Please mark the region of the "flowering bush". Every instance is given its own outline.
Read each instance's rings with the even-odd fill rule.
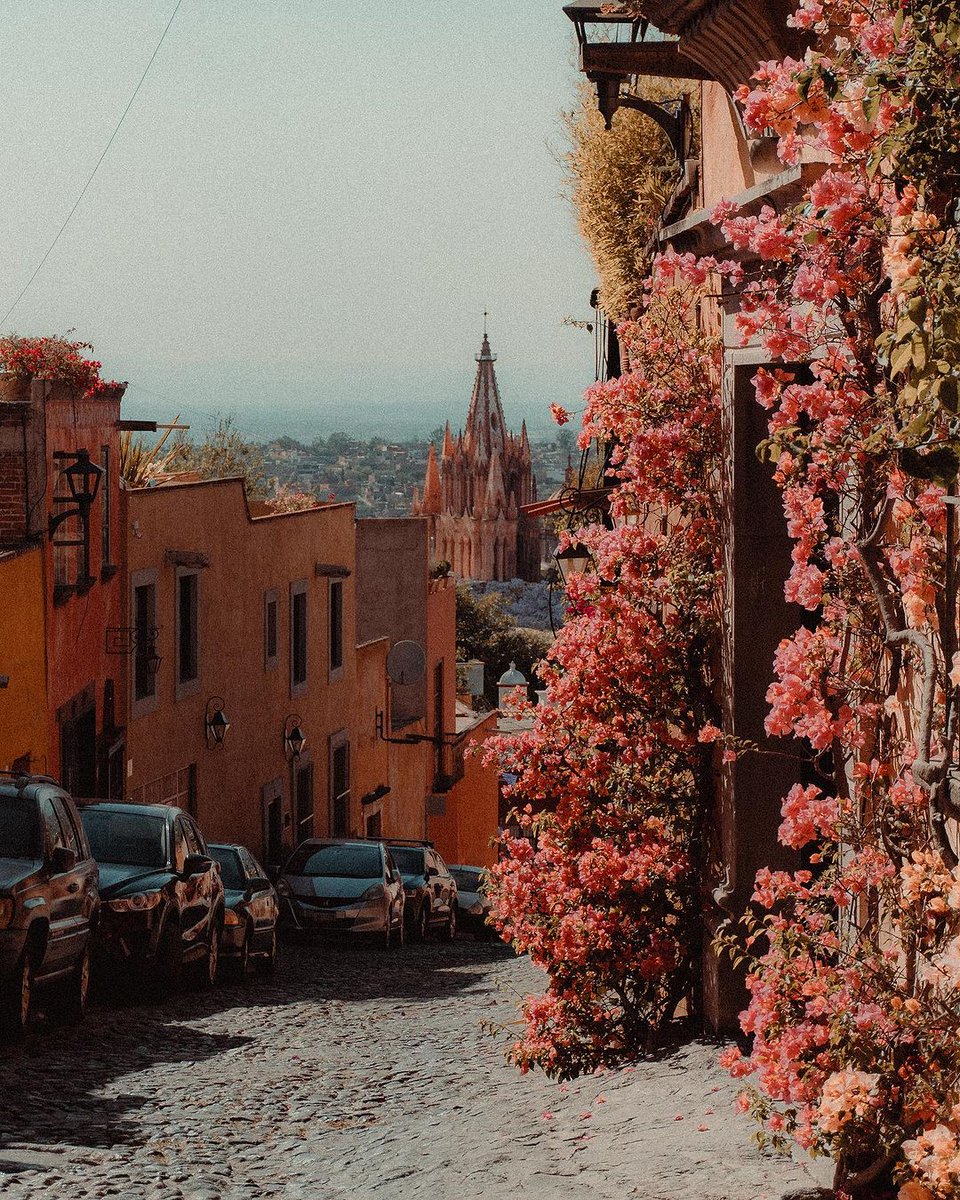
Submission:
[[[273,512],[282,514],[317,507],[320,503],[315,494],[296,489],[287,484],[276,483],[273,493],[266,502]]]
[[[749,1004],[741,1023],[753,1041],[750,1055],[729,1052],[724,1061],[736,1076],[753,1079],[742,1100],[776,1142],[792,1136],[800,1145],[835,1158],[837,1195],[888,1195],[897,1180],[903,1200],[955,1197],[960,1191],[960,872],[949,825],[957,815],[948,777],[956,740],[957,606],[953,517],[943,498],[956,484],[960,430],[960,272],[955,209],[960,121],[960,28],[951,4],[804,0],[794,20],[828,45],[797,62],[765,63],[740,97],[748,127],[777,131],[783,162],[797,163],[809,147],[825,166],[792,212],[742,215],[726,204],[716,213],[732,246],[762,263],[742,292],[741,334],[764,345],[774,360],[809,366],[758,371],[757,399],[771,412],[766,452],[774,463],[794,548],[786,597],[809,611],[803,628],[778,648],[766,729],[806,741],[818,783],[792,789],[784,802],[780,839],[806,856],[802,870],[758,874],[747,938]]]
[[[68,340],[60,336],[28,337],[13,335],[0,338],[0,372],[66,383],[78,389],[87,397],[94,397],[118,386],[115,382],[107,382],[100,378],[101,363],[86,356],[85,352],[94,349],[90,343]]]
[[[589,392],[581,440],[617,438],[609,506],[618,528],[595,525],[563,534],[564,540],[585,542],[594,557],[595,572],[572,577],[567,586],[568,618],[539,673],[547,685],[547,702],[533,710],[531,730],[494,743],[503,767],[515,773],[519,834],[505,839],[492,886],[496,922],[504,937],[548,970],[549,990],[524,1004],[525,1032],[513,1046],[512,1057],[524,1069],[534,1065],[565,1077],[651,1044],[691,989],[699,956],[707,767],[713,750],[697,736],[712,714],[710,673],[719,615],[719,543],[717,497],[719,429],[719,343],[697,332],[691,319],[702,290],[682,279],[682,261],[667,258],[653,275],[642,318],[621,330],[632,368],[623,377],[598,384]],[[647,519],[620,523],[643,512]]]

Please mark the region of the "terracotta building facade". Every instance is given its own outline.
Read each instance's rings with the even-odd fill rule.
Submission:
[[[452,438],[448,421],[440,460],[431,444],[422,494],[415,489],[411,513],[428,518],[432,556],[449,563],[458,577],[477,580],[540,579],[540,537],[538,523],[520,510],[536,499],[536,482],[532,468],[531,449],[524,422],[519,436],[507,430],[494,367],[496,358],[484,333],[465,429]]]
[[[128,605],[131,648],[128,663],[130,709],[125,798],[133,802],[176,804],[195,815],[208,838],[242,842],[274,869],[303,837],[355,833],[360,809],[354,786],[355,731],[358,719],[353,505],[335,504],[281,514],[247,503],[241,478],[169,484],[126,492],[129,541]]]
[[[123,581],[125,547],[118,474],[121,385],[110,386],[91,396],[64,382],[4,375],[0,381],[0,591],[5,611],[0,623],[0,697],[0,767],[54,775],[79,798],[120,796],[123,788],[125,675],[117,640],[125,623]]]

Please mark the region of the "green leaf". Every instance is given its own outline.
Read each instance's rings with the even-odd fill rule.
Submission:
[[[938,381],[937,396],[942,406],[951,413],[957,413],[960,409],[960,386],[956,377],[950,377]]]
[[[890,373],[893,378],[901,374],[910,366],[912,358],[912,349],[910,343],[902,343],[895,348],[890,356]]]
[[[865,120],[869,123],[875,122],[878,116],[880,107],[881,99],[879,92],[875,91],[867,93],[862,102],[862,107]]]
[[[930,430],[934,423],[935,417],[932,412],[928,411],[922,413],[911,422],[902,431],[903,438],[908,441],[913,441],[921,438]]]
[[[912,449],[904,449],[899,452],[899,459],[902,469],[909,475],[945,486],[954,482],[960,469],[960,457],[953,448],[945,447],[923,455]]]

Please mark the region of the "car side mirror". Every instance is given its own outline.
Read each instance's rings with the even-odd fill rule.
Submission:
[[[429,867],[427,873],[427,878],[434,878],[439,876],[439,870],[435,867]]]
[[[77,858],[76,853],[72,848],[61,845],[54,848],[51,858],[51,869],[53,874],[62,874],[70,871],[74,869],[77,863]]]
[[[400,871],[395,867],[392,873],[392,878],[394,882],[402,882],[402,876]]]
[[[270,880],[264,877],[257,877],[248,880],[246,890],[248,894],[253,894],[268,889],[271,885]]]
[[[201,854],[190,854],[185,858],[182,874],[184,878],[186,878],[207,872],[212,867],[212,859],[205,855]]]

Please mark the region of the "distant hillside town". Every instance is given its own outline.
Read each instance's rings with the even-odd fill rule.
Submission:
[[[262,445],[266,475],[280,486],[314,494],[321,500],[357,502],[357,517],[403,517],[409,515],[414,488],[422,485],[431,442],[438,451],[443,446],[444,428],[437,428],[428,439],[393,442],[378,438],[358,440],[340,431],[304,444],[287,435]],[[569,455],[576,455],[575,434],[563,427],[552,440],[531,440],[532,459],[541,494],[547,495],[562,482]]]

